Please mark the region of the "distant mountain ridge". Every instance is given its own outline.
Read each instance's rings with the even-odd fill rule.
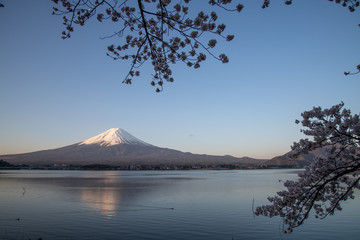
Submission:
[[[133,136],[124,130],[119,128],[112,128],[98,135],[78,143],[60,148],[20,154],[4,155],[0,156],[0,159],[4,159],[11,164],[44,165],[77,165],[104,164],[117,166],[122,165],[201,165],[224,164],[256,164],[265,161],[246,157],[238,158],[229,155],[223,156],[217,156],[202,154],[197,154],[187,153],[171,149],[158,147],[145,142]]]
[[[267,166],[267,167],[286,168],[303,168],[303,167],[308,165],[313,161],[315,157],[324,154],[324,150],[322,149],[317,149],[315,150],[310,152],[306,154],[300,154],[299,156],[295,158],[291,156],[292,151],[289,152],[283,155],[275,157],[269,160],[264,162],[263,165]]]

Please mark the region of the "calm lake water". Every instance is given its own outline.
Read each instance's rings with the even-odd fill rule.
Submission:
[[[253,198],[255,206],[267,203],[266,197],[282,189],[282,185],[278,180],[294,179],[298,176],[293,171],[283,170],[198,171],[12,171],[0,171],[0,239],[62,239],[157,239],[161,240],[170,239],[216,240],[223,239],[310,239],[343,240],[360,239],[360,201],[358,192],[357,199],[343,203],[343,210],[324,220],[320,220],[312,218],[291,234],[282,234],[282,224],[279,218],[254,217],[252,212]]]

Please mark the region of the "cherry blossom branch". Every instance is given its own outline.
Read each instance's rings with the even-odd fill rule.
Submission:
[[[152,43],[150,39],[147,27],[146,20],[144,14],[144,12],[142,6],[141,0],[138,0],[138,4],[141,15],[141,17],[142,21],[146,36],[147,41],[149,42],[150,48],[152,47]]]
[[[284,232],[292,231],[296,227],[300,226],[308,218],[311,211],[315,211],[315,217],[319,217],[323,218],[334,213],[335,210],[341,210],[341,202],[345,201],[349,198],[354,198],[353,191],[354,188],[359,188],[360,151],[359,147],[360,125],[360,116],[357,114],[352,115],[349,109],[343,109],[344,103],[341,103],[328,109],[314,108],[310,111],[306,111],[301,114],[303,118],[302,124],[306,129],[301,131],[308,136],[312,136],[313,140],[305,139],[301,139],[298,143],[294,143],[292,148],[296,155],[303,153],[307,153],[317,149],[321,149],[322,155],[316,156],[309,166],[305,167],[305,170],[299,174],[299,179],[295,181],[287,181],[283,183],[286,189],[277,193],[277,195],[268,198],[271,204],[257,207],[255,214],[267,216],[271,217],[278,216],[282,217],[284,222],[288,227]],[[351,173],[355,180],[348,178]],[[297,119],[296,123],[300,123]]]
[[[69,38],[74,30],[75,23],[82,26],[95,15],[99,23],[108,20],[120,23],[120,30],[100,39],[104,39],[118,36],[121,42],[117,47],[113,44],[109,45],[107,55],[115,59],[132,60],[130,68],[123,82],[131,84],[133,77],[141,75],[139,70],[134,73],[134,69],[140,67],[146,62],[150,62],[154,69],[153,79],[150,85],[157,86],[156,91],[162,91],[164,81],[173,82],[171,65],[181,61],[190,67],[199,68],[201,62],[206,60],[206,54],[224,63],[229,61],[225,54],[215,55],[213,49],[217,43],[216,39],[211,39],[206,45],[205,34],[217,36],[230,42],[235,36],[231,35],[224,36],[225,24],[215,24],[218,15],[214,12],[208,15],[201,11],[194,18],[190,17],[188,4],[190,0],[156,0],[140,0],[136,1],[120,0],[52,0],[55,4],[62,5],[62,9],[54,8],[53,15],[62,15],[66,30],[62,33],[64,39]],[[243,7],[240,3],[235,8],[221,7],[225,5],[230,6],[231,0],[215,0],[208,3],[227,11],[241,11]]]
[[[297,225],[301,225],[308,218],[309,214],[313,207],[315,202],[317,201],[317,197],[321,194],[320,193],[325,187],[328,183],[336,181],[339,178],[350,173],[354,172],[360,168],[360,164],[358,164],[358,165],[339,174],[327,180],[318,186],[317,184],[314,186],[315,190],[309,195],[311,196],[306,196],[306,201],[303,203],[298,215],[301,220],[300,221]],[[334,209],[339,205],[340,199],[339,199],[333,207],[329,210],[328,209],[328,213],[326,216],[330,213],[333,213]],[[300,214],[305,206],[306,206],[307,210],[304,215],[304,217],[300,217]],[[351,190],[354,185],[352,185],[347,192],[347,193]],[[346,194],[345,194],[343,195],[342,195],[341,199],[343,199]],[[307,205],[308,201],[310,201],[310,205]],[[316,196],[312,197],[314,193],[315,195]],[[356,181],[357,182],[358,182],[360,178]]]
[[[353,182],[354,183],[350,185],[345,193],[341,195],[341,196],[336,202],[332,208],[330,209],[326,215],[321,218],[323,219],[328,216],[328,215],[333,213],[340,205],[340,202],[344,200],[347,195],[349,195],[350,192],[353,191],[353,190],[358,183],[360,182],[360,178],[358,178]]]

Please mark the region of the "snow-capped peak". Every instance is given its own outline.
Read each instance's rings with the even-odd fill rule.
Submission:
[[[79,143],[79,145],[83,145],[96,144],[103,146],[111,146],[121,144],[131,144],[142,145],[146,145],[150,146],[150,144],[144,142],[136,138],[124,130],[119,128],[112,128],[96,136]]]

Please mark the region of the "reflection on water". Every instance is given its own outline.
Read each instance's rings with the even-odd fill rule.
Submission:
[[[281,235],[281,221],[277,218],[253,217],[252,204],[255,200],[255,206],[266,203],[266,197],[281,189],[282,185],[278,180],[295,179],[297,174],[284,170],[253,170],[251,171],[164,171],[159,172],[81,171],[0,171],[0,239],[73,239],[191,239],[195,240],[228,239],[307,239],[343,239],[356,240],[360,234],[360,230],[357,225],[360,221],[360,199],[348,202],[343,205],[344,210],[325,220],[316,220],[312,218],[303,226],[290,235]]]
[[[121,191],[118,190],[120,189],[113,189],[109,188],[107,189],[85,189],[81,190],[81,201],[82,201],[87,205],[97,210],[102,214],[109,217],[114,216],[118,206],[120,205],[121,199]]]
[[[121,182],[117,181],[117,177],[112,172],[104,171],[102,177],[101,182],[106,186],[112,186],[115,184],[119,186],[115,187],[107,187],[85,188],[80,188],[81,196],[81,201],[92,208],[99,212],[105,216],[110,217],[114,216],[116,211],[122,200],[122,193]]]

